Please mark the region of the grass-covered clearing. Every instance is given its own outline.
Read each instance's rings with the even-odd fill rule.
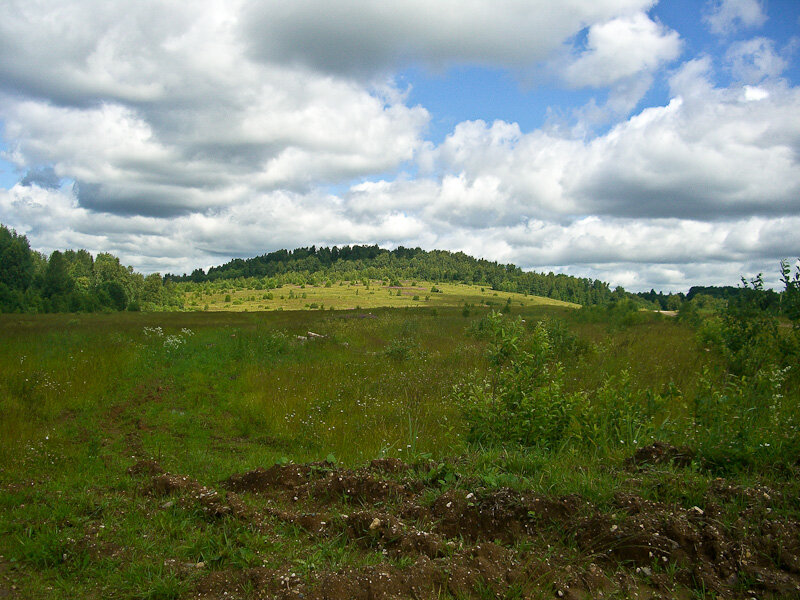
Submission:
[[[501,308],[510,301],[512,307],[528,307],[544,305],[577,307],[577,305],[539,296],[526,295],[513,292],[499,292],[485,286],[423,281],[400,281],[393,283],[388,281],[376,280],[326,282],[318,285],[295,285],[287,284],[277,288],[263,288],[253,278],[247,286],[238,286],[233,282],[220,281],[213,284],[181,284],[190,291],[184,292],[185,306],[191,310],[226,311],[317,310],[370,309],[380,307],[449,307],[466,305]]]
[[[0,315],[0,597],[37,598],[358,597],[346,584],[384,572],[396,588],[371,588],[373,597],[474,598],[627,597],[751,597],[781,597],[800,581],[797,386],[791,370],[765,369],[748,378],[731,378],[723,353],[699,341],[696,330],[670,317],[637,313],[624,316],[537,304],[534,298],[476,290],[447,304],[452,292],[391,295],[386,288],[344,285],[336,298],[327,287],[324,311],[294,311],[315,301],[316,288],[272,290],[279,311],[252,312],[268,300],[242,300],[249,312],[130,313],[81,315]],[[642,467],[624,461],[657,440],[689,447],[689,458]],[[262,487],[221,481],[260,467],[273,468]],[[388,456],[417,467],[392,473],[385,462],[369,472],[357,469]],[[676,538],[675,525],[692,544],[662,547],[651,540]],[[506,309],[510,297],[510,317],[491,317],[487,299]],[[415,308],[370,308],[393,297]],[[477,575],[456,580],[457,565],[473,565]],[[357,288],[360,310],[327,310],[350,305]],[[296,478],[288,465],[312,463]],[[502,514],[502,527],[484,515]],[[424,535],[428,546],[409,541]],[[652,542],[651,557],[640,547]],[[636,538],[640,529],[656,536]]]

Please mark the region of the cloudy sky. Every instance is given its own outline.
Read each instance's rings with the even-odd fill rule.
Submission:
[[[4,0],[0,5],[0,222],[24,233],[38,250],[73,248],[112,252],[141,272],[184,272],[281,248],[362,243],[455,250],[536,270],[596,277],[631,290],[686,290],[693,284],[730,284],[761,271],[775,283],[779,258],[800,256],[800,2],[796,0],[408,0],[195,0]]]

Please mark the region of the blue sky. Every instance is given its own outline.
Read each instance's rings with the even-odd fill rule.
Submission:
[[[475,0],[467,13],[457,1],[377,3],[360,0],[288,2],[237,0],[222,6],[210,0],[186,7],[164,2],[118,5],[92,0],[8,1],[0,7],[0,210],[0,222],[27,234],[33,246],[45,252],[69,247],[111,252],[143,272],[182,272],[283,247],[367,243],[449,249],[533,269],[594,277],[631,289],[685,290],[695,284],[731,284],[761,271],[775,284],[779,259],[800,256],[800,8],[797,0],[711,0],[707,1],[579,0],[566,5],[542,0]]]
[[[533,84],[508,69],[462,66],[439,72],[413,66],[398,73],[398,84],[411,86],[409,103],[419,103],[433,114],[429,139],[439,144],[458,122],[474,119],[493,121],[497,119],[518,123],[523,131],[528,132],[546,125],[552,111],[568,114],[598,95],[602,96],[602,89],[565,89],[551,80]],[[753,32],[747,28],[720,37],[711,34],[701,18],[710,8],[700,2],[673,1],[657,3],[649,13],[671,29],[679,32],[684,45],[683,54],[688,56],[706,54],[721,62],[730,43],[750,39]],[[758,34],[770,38],[780,48],[791,48],[800,41],[800,2],[793,0],[773,0],[760,6],[768,18]],[[668,88],[662,79],[656,82],[638,106],[658,106],[669,102]],[[789,54],[793,57],[782,76],[796,84],[800,79],[800,46]],[[718,75],[720,83],[730,83],[730,75],[722,70]],[[585,41],[585,30],[575,36]]]

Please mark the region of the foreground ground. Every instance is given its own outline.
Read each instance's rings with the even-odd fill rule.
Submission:
[[[486,313],[461,309],[237,314],[2,316],[0,407],[0,598],[786,598],[800,596],[800,488],[797,463],[734,469],[697,451],[708,440],[684,426],[703,366],[711,370],[717,358],[694,342],[694,333],[671,319],[654,317],[624,325],[578,321],[565,308],[518,308],[526,322],[567,323],[568,329],[550,328],[565,339],[565,386],[597,399],[645,386],[660,398],[655,421],[592,448],[566,444],[557,448],[482,448],[465,441],[470,429],[454,400],[453,385],[487,371],[486,343],[467,333]],[[621,371],[627,384],[610,386]]]

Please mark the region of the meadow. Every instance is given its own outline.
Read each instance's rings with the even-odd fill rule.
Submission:
[[[378,286],[283,287],[267,299],[242,289],[199,298],[196,312],[0,316],[0,598],[258,598],[417,597],[421,598],[680,597],[783,597],[800,589],[797,387],[789,369],[766,367],[748,378],[731,378],[725,355],[689,325],[673,317],[641,312],[588,311],[532,297],[483,290],[410,283],[395,289]],[[472,564],[469,577],[457,570]]]
[[[302,284],[296,285],[288,284],[268,289],[257,287],[256,280],[251,279],[252,287],[241,287],[224,281],[204,286],[200,284],[184,284],[184,305],[191,310],[219,311],[324,310],[355,310],[376,308],[437,307],[451,307],[465,304],[501,308],[509,302],[516,307],[524,307],[548,305],[578,307],[578,305],[539,296],[526,295],[514,292],[499,292],[485,286],[424,281],[399,281],[393,284],[387,280],[375,280],[326,282],[320,285]]]

